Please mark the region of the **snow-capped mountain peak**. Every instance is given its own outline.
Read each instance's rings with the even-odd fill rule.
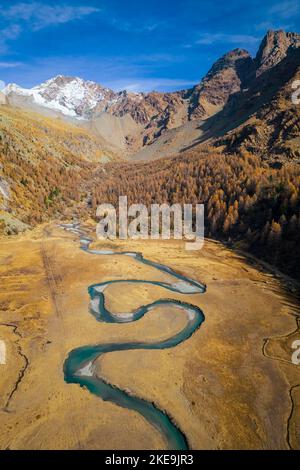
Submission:
[[[117,96],[113,91],[103,87],[95,82],[87,81],[77,77],[68,77],[59,75],[41,84],[30,89],[22,88],[15,84],[10,84],[5,87],[3,92],[6,96],[15,95],[31,98],[36,105],[48,108],[62,113],[67,116],[79,119],[87,119],[95,108],[102,102],[107,105]]]

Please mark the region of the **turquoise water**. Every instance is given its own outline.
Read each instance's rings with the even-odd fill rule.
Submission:
[[[135,284],[139,283],[156,285],[177,293],[188,294],[204,293],[206,288],[203,284],[177,273],[167,266],[145,259],[140,253],[132,252],[115,252],[108,250],[94,250],[89,248],[91,241],[77,225],[71,224],[61,226],[78,235],[81,241],[81,249],[92,255],[128,256],[134,258],[137,262],[145,264],[166,273],[175,280],[170,283],[142,280],[113,280],[92,285],[88,287],[90,298],[90,312],[98,322],[125,323],[137,321],[156,307],[162,305],[176,307],[188,318],[185,326],[180,332],[165,340],[151,343],[145,342],[108,343],[95,345],[89,345],[74,349],[69,354],[64,364],[64,375],[66,383],[75,383],[86,388],[92,393],[98,396],[103,400],[112,402],[122,407],[133,410],[139,413],[162,434],[167,444],[167,448],[171,450],[188,450],[188,444],[184,435],[165,411],[161,410],[152,403],[132,395],[107,382],[102,378],[97,376],[93,370],[93,362],[103,354],[116,351],[137,350],[154,350],[172,348],[185,341],[201,326],[205,319],[203,312],[200,308],[191,304],[175,300],[163,299],[144,305],[129,313],[116,315],[110,312],[105,306],[105,289],[112,283],[124,283]]]

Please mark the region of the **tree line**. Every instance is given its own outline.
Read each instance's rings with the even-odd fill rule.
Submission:
[[[129,204],[142,203],[150,209],[150,204],[199,203],[205,204],[205,236],[224,241],[250,251],[284,271],[300,279],[300,167],[296,164],[287,165],[279,169],[271,168],[259,158],[244,152],[239,155],[225,155],[207,150],[205,151],[195,150],[171,159],[163,159],[149,163],[108,165],[98,172],[97,184],[93,189],[92,206],[94,212],[100,203],[109,202],[117,206],[119,195],[127,195]]]

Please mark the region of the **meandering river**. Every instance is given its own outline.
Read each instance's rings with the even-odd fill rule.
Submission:
[[[143,263],[169,275],[174,280],[170,283],[138,279],[113,280],[92,285],[88,287],[90,298],[90,312],[98,322],[123,323],[136,321],[160,305],[167,305],[178,308],[188,319],[183,329],[166,340],[155,342],[135,342],[109,343],[94,345],[88,345],[74,349],[69,354],[64,364],[64,375],[66,383],[75,383],[86,388],[92,393],[98,396],[103,400],[112,402],[122,407],[133,410],[139,413],[162,434],[168,449],[175,450],[188,450],[188,443],[186,438],[179,428],[175,425],[167,411],[162,410],[152,403],[124,391],[97,375],[94,369],[94,361],[104,354],[115,351],[136,350],[152,350],[172,348],[185,341],[201,326],[205,318],[201,309],[194,305],[176,300],[162,299],[141,307],[127,314],[114,314],[105,308],[105,289],[112,283],[150,284],[162,287],[170,291],[183,294],[191,294],[204,293],[206,289],[203,284],[177,273],[167,266],[145,259],[141,253],[125,251],[120,253],[109,250],[99,250],[91,249],[90,245],[93,240],[87,236],[78,224],[64,224],[60,226],[79,236],[82,250],[89,254],[99,256],[104,255],[133,257],[138,263]]]

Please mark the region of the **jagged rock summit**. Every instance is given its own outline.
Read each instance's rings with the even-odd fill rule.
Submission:
[[[256,75],[258,76],[265,72],[276,65],[280,62],[287,56],[289,49],[294,49],[300,47],[300,34],[297,33],[287,32],[280,30],[277,31],[269,30],[265,36],[262,41],[255,59]]]

